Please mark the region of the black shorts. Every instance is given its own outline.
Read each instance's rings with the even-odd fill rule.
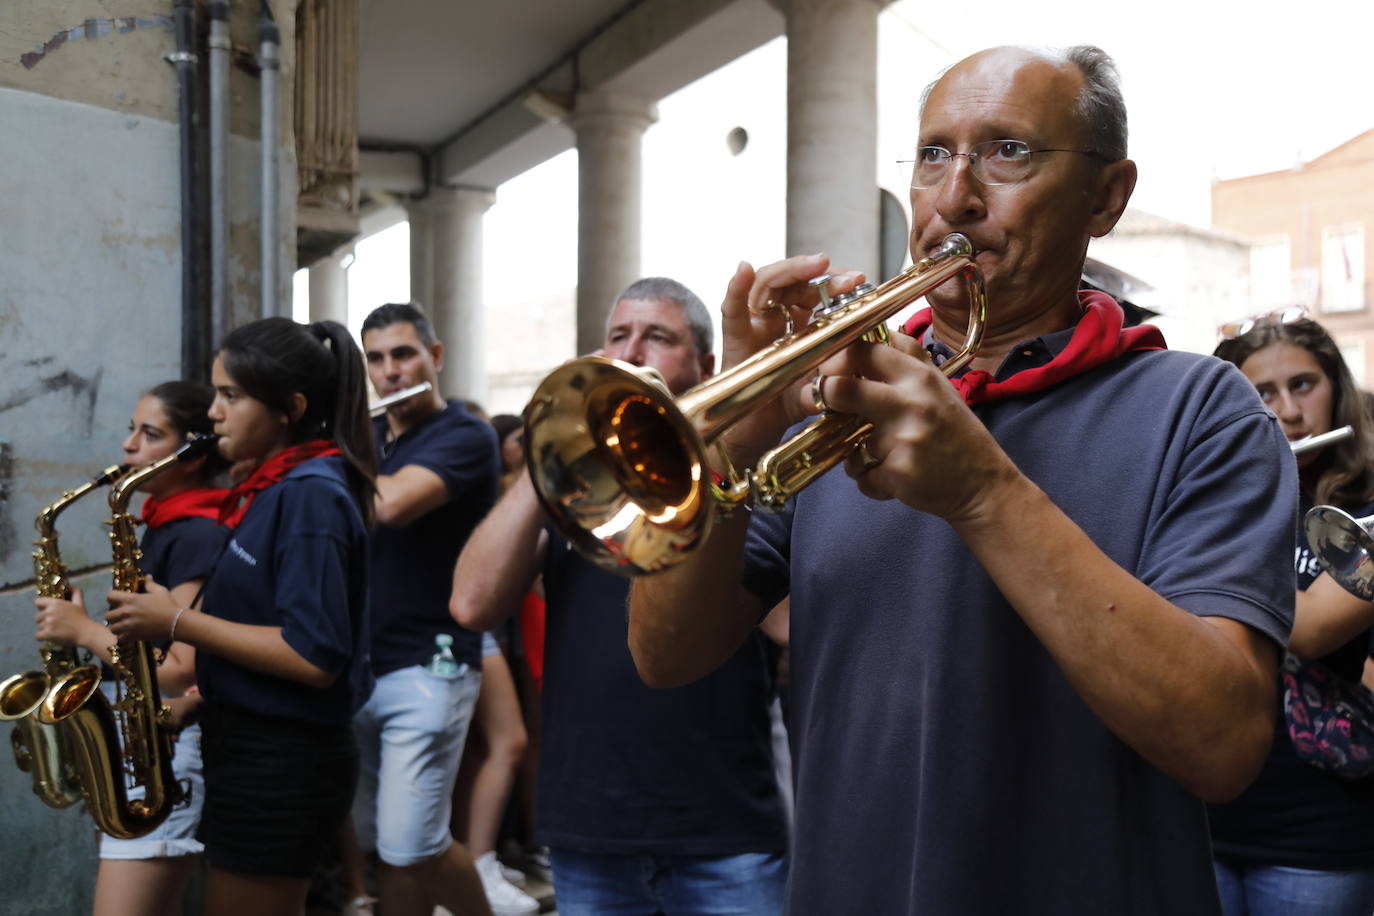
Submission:
[[[350,809],[358,777],[358,756],[350,723],[320,724],[269,716],[230,706],[207,703],[202,713],[205,798],[200,833],[210,865],[228,870],[281,877],[309,878],[325,847],[333,843],[339,828]]]

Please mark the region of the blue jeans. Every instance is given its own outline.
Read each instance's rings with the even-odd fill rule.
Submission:
[[[718,857],[674,855],[592,854],[561,848],[549,849],[559,916],[694,916],[776,916],[781,913],[788,861],[782,854],[749,853]]]
[[[1244,865],[1218,861],[1214,863],[1224,916],[1370,916],[1374,911],[1374,868],[1350,871],[1313,870],[1282,866]]]

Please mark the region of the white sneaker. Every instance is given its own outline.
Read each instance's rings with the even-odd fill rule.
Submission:
[[[374,906],[377,902],[377,898],[365,895],[356,897],[346,903],[341,912],[341,916],[374,916]]]
[[[526,875],[518,869],[509,866],[502,862],[498,858],[497,862],[501,875],[510,883],[521,889],[525,888],[527,879]]]
[[[494,916],[528,916],[539,912],[539,902],[513,885],[503,876],[501,868],[494,851],[490,851],[475,859],[476,868]]]

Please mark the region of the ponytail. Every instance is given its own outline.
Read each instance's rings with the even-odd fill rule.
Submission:
[[[234,330],[225,339],[220,351],[225,370],[247,394],[273,408],[287,413],[292,395],[303,394],[307,408],[292,428],[292,444],[315,439],[330,439],[339,449],[350,467],[350,484],[366,522],[371,526],[374,516],[374,498],[377,461],[367,406],[366,371],[362,354],[343,325],[329,320],[302,325],[287,318],[265,318]]]

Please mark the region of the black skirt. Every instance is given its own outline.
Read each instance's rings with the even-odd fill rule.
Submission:
[[[358,756],[350,723],[324,724],[269,716],[236,707],[207,703],[201,716],[206,797],[200,831],[210,865],[228,870],[270,876],[309,878],[325,847],[331,844],[350,809],[358,777]]]

